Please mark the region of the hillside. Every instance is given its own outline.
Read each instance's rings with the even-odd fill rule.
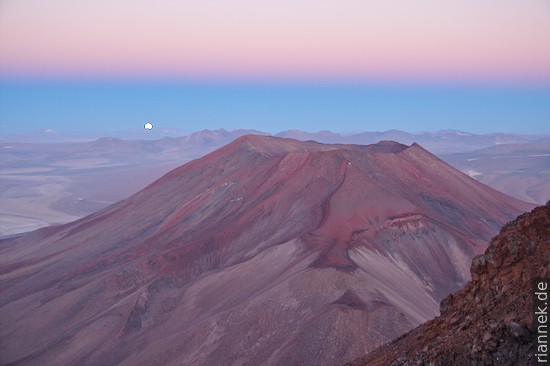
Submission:
[[[535,331],[533,321],[533,285],[535,278],[548,277],[550,273],[550,202],[505,225],[498,236],[494,238],[485,253],[474,258],[471,268],[472,279],[462,290],[447,297],[441,304],[441,316],[418,327],[403,336],[371,353],[364,358],[348,364],[349,366],[404,365],[511,365],[531,365],[535,353],[533,335]]]
[[[417,144],[409,146],[386,141],[371,145],[334,145],[249,135],[172,171],[131,197],[72,223],[40,229],[27,235],[0,241],[0,269],[2,284],[0,295],[0,352],[2,364],[131,365],[259,365],[301,364],[308,365],[333,365],[352,360],[437,315],[439,300],[463,287],[470,278],[468,268],[472,257],[484,251],[488,241],[506,221],[533,207],[485,186],[442,162]]]

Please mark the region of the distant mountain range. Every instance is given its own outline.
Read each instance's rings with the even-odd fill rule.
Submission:
[[[351,361],[438,314],[439,301],[460,288],[470,279],[469,266],[472,258],[486,249],[487,243],[505,222],[534,207],[487,187],[441,161],[418,144],[406,145],[387,141],[365,146],[349,144],[324,144],[248,134],[207,155],[180,166],[128,198],[74,222],[46,228],[0,241],[0,317],[0,359],[2,364],[125,365],[336,365]],[[92,150],[131,151],[137,142],[158,153],[158,144],[165,149],[170,140],[142,142],[102,139],[85,145]],[[185,146],[216,144],[229,132],[196,133]],[[82,150],[71,160],[89,152]],[[75,162],[65,158],[65,167]]]
[[[547,202],[550,198],[550,143],[521,143],[519,144],[503,144],[471,152],[440,155],[438,156],[445,161],[463,172],[488,185],[500,191],[526,201],[541,204]]]
[[[444,130],[433,132],[410,133],[397,130],[391,130],[380,132],[362,132],[354,134],[341,134],[328,131],[322,131],[314,133],[297,130],[288,130],[276,134],[273,136],[293,138],[302,141],[311,140],[324,143],[371,144],[380,141],[394,141],[409,145],[415,142],[420,144],[433,153],[440,154],[467,152],[502,144],[539,143],[550,143],[550,135],[533,135],[504,133],[476,134],[454,130]],[[271,135],[269,133],[257,130],[238,130],[228,131],[223,129],[215,130],[205,130],[193,133],[185,137],[182,132],[176,129],[170,129],[158,130],[154,129],[150,131],[132,131],[109,133],[107,136],[124,139],[147,140],[156,140],[160,139],[168,144],[173,143],[172,139],[181,143],[202,143],[207,146],[218,148],[238,137],[246,134]],[[86,134],[82,133],[78,134],[63,133],[52,129],[46,129],[28,133],[16,135],[0,136],[0,142],[27,142],[31,143],[54,142],[90,141],[99,139],[101,135]]]
[[[315,133],[308,133],[296,130],[283,132],[276,135],[282,137],[289,137],[301,140],[313,140],[326,143],[339,143],[368,144],[375,143],[379,141],[395,141],[400,143],[409,145],[413,143],[417,143],[433,153],[438,154],[446,154],[462,152],[467,152],[503,144],[534,143],[550,143],[550,135],[527,135],[496,133],[479,135],[470,133],[453,130],[445,130],[434,132],[410,133],[397,130],[391,130],[383,132],[364,132],[352,135],[341,135],[326,131]]]

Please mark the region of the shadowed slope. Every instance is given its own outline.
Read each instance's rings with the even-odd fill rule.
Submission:
[[[355,358],[437,314],[437,304],[447,294],[460,288],[469,278],[468,268],[471,258],[484,250],[487,241],[503,223],[531,206],[494,191],[445,164],[417,145],[407,146],[386,141],[373,145],[329,145],[269,137],[245,136],[206,156],[174,170],[138,193],[95,214],[69,224],[42,229],[22,237],[1,242],[0,351],[3,363],[34,364],[96,364],[149,365],[182,364],[212,365],[302,364],[331,365]]]
[[[507,224],[493,240],[485,253],[473,259],[471,268],[472,280],[462,290],[447,297],[441,304],[441,316],[422,325],[392,342],[372,352],[364,358],[352,362],[348,366],[407,365],[443,365],[447,366],[478,365],[512,366],[519,365],[532,365],[535,360],[533,312],[533,282],[535,278],[546,277],[550,274],[550,202],[545,206],[539,207]]]

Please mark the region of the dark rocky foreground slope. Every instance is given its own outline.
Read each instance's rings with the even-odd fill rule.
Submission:
[[[3,365],[279,365],[283,364],[334,365],[354,359],[438,314],[439,301],[468,282],[471,257],[484,251],[487,243],[501,225],[532,206],[499,193],[456,171],[414,143],[411,147],[387,141],[369,146],[331,145],[260,136],[245,136],[206,156],[174,170],[135,195],[73,223],[38,230],[30,234],[0,242],[0,360]]]
[[[533,299],[532,283],[536,277],[546,277],[550,275],[550,202],[544,206],[534,209],[531,213],[522,215],[504,226],[499,235],[494,238],[485,253],[474,258],[471,268],[472,279],[464,289],[447,297],[441,304],[441,316],[418,327],[394,341],[372,352],[364,358],[348,364],[349,366],[404,365],[443,365],[447,366],[478,365],[531,365],[534,356],[532,303]]]

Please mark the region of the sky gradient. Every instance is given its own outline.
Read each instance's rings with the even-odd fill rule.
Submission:
[[[497,2],[473,0],[353,0],[331,1],[286,0],[265,2],[249,0],[188,1],[148,0],[3,0],[0,4],[0,125],[3,133],[41,128],[77,127],[78,121],[87,121],[82,128],[104,127],[108,122],[113,129],[121,130],[147,119],[164,120],[173,127],[193,130],[195,126],[281,130],[283,126],[313,131],[324,129],[346,132],[361,130],[371,122],[377,130],[396,128],[413,131],[451,128],[471,131],[492,130],[533,133],[540,131],[548,134],[550,93],[550,4],[545,0],[502,0]],[[79,116],[75,105],[92,106],[82,109],[88,114]],[[262,121],[278,120],[262,127]],[[115,94],[116,102],[106,96]]]
[[[249,78],[405,80],[522,82],[550,82],[550,4],[545,0],[502,0],[498,2],[471,0],[367,0],[317,1],[305,0],[266,2],[253,0],[187,1],[103,0],[85,1],[63,0],[4,0],[0,6],[0,48],[3,52],[1,72],[3,76],[140,78]]]

